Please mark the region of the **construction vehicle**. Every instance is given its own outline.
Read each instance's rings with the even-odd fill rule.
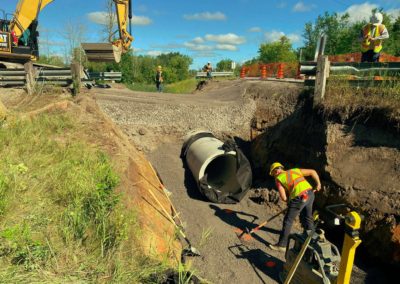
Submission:
[[[38,40],[39,34],[37,30],[39,13],[54,0],[19,0],[14,14],[8,20],[5,12],[0,10],[0,15],[3,14],[0,20],[0,61],[4,61],[3,65],[7,68],[7,63],[16,63],[23,64],[29,61],[36,61],[39,56],[39,49]],[[133,40],[131,33],[132,3],[131,0],[112,0],[114,1],[117,18],[119,36],[117,40],[110,39],[110,43],[93,43],[81,44],[86,53],[89,61],[114,61],[119,62],[122,54],[128,51]],[[129,32],[127,29],[129,23]]]
[[[280,278],[282,283],[333,284],[331,283],[344,284],[349,284],[354,261],[355,251],[361,242],[359,238],[359,232],[362,216],[354,211],[350,211],[348,207],[343,204],[335,205],[327,206],[327,212],[334,216],[334,225],[340,225],[344,223],[345,227],[345,236],[341,256],[337,247],[326,239],[323,229],[317,229],[309,235],[303,234],[292,234],[289,238],[285,256],[286,260]],[[348,212],[338,214],[332,209],[344,209]]]

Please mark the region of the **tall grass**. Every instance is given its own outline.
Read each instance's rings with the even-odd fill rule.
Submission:
[[[331,76],[328,81],[326,91],[324,103],[325,108],[330,109],[334,109],[338,107],[355,108],[363,107],[366,108],[378,108],[387,109],[389,116],[400,118],[400,81],[396,81],[388,80],[378,81],[379,85],[375,85],[377,81],[370,80],[367,85],[359,86],[352,86],[347,78]]]
[[[167,93],[188,94],[192,93],[196,88],[197,87],[197,83],[196,79],[192,78],[193,79],[189,79],[170,84],[164,84],[163,87],[163,91]],[[157,92],[157,90],[155,84],[151,85],[152,84],[135,83],[127,85],[128,88],[135,91],[152,92]]]
[[[144,256],[134,239],[141,235],[135,212],[128,212],[119,202],[121,198],[114,190],[119,180],[107,156],[82,141],[72,119],[63,115],[41,115],[31,121],[25,120],[10,121],[0,127],[0,283],[38,282],[42,283],[89,282],[103,282],[112,281],[130,283],[147,283],[165,269],[165,264],[153,261]]]

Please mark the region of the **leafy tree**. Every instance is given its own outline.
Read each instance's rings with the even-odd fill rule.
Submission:
[[[216,71],[231,71],[232,67],[232,62],[234,62],[230,59],[224,59],[220,61],[216,64]]]
[[[330,14],[326,12],[322,15],[318,16],[314,24],[311,22],[307,22],[304,28],[303,37],[305,42],[305,46],[303,49],[303,55],[306,60],[313,60],[317,42],[321,34],[324,33],[328,36],[325,50],[325,54],[331,55],[336,54],[342,54],[360,51],[360,47],[359,36],[363,26],[368,22],[364,21],[353,23],[350,22],[350,18],[348,14],[340,15],[336,13]],[[384,15],[383,23],[387,28],[391,37],[384,41],[384,52],[394,55],[400,54],[399,39],[400,41],[399,29],[400,21],[399,17],[393,23],[391,18],[387,14],[382,11],[379,11]],[[374,9],[371,13],[376,12]]]
[[[38,61],[38,63],[47,64],[56,66],[63,67],[67,64],[64,63],[63,57],[55,55],[48,56],[44,55],[41,55]]]
[[[285,62],[293,62],[297,60],[296,54],[289,39],[285,36],[282,36],[278,41],[270,43],[265,43],[260,45],[259,52],[259,61],[264,63]]]

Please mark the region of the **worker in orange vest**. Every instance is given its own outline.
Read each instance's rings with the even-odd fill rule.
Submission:
[[[288,209],[284,218],[283,226],[278,243],[274,245],[270,243],[269,247],[273,250],[282,251],[286,251],[286,247],[293,222],[300,213],[300,220],[303,227],[306,232],[310,232],[314,227],[314,222],[312,214],[312,208],[314,200],[314,193],[313,188],[309,182],[304,177],[311,176],[316,184],[315,190],[318,191],[321,189],[321,185],[319,177],[316,171],[312,169],[306,169],[294,168],[285,171],[283,165],[278,162],[276,162],[271,165],[269,174],[275,178],[276,186],[283,201],[288,202]]]
[[[382,49],[382,40],[389,38],[389,34],[386,28],[382,23],[383,19],[383,15],[378,12],[372,15],[370,19],[370,23],[364,26],[361,32],[360,36],[362,57],[361,58],[361,62],[379,62],[380,53]]]

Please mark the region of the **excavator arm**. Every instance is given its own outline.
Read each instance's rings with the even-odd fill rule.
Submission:
[[[36,60],[39,54],[38,47],[38,33],[36,29],[38,25],[38,17],[42,9],[55,0],[19,0],[12,19],[9,23],[4,19],[1,21],[7,23],[8,27],[6,31],[0,31],[0,59],[18,62],[32,60]],[[110,38],[110,43],[82,43],[82,46],[85,51],[89,61],[101,61],[99,62],[111,61],[120,62],[121,55],[129,51],[133,38],[131,34],[132,2],[131,0],[113,0],[115,7],[117,18],[118,29],[113,36],[118,33],[117,39]]]
[[[13,31],[18,38],[23,34],[25,30],[27,30],[33,21],[37,20],[39,14],[41,10],[54,0],[30,0],[28,1],[24,0],[20,0],[17,5],[17,7],[13,18],[10,24],[10,31]]]

